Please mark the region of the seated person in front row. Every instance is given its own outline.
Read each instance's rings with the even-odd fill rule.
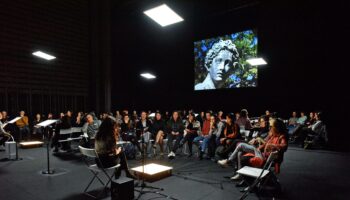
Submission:
[[[11,136],[11,135],[3,129],[4,124],[2,122],[3,116],[1,112],[0,113],[0,145],[5,145],[5,142],[9,140]]]
[[[240,133],[240,129],[238,125],[239,124],[233,123],[234,114],[232,113],[231,113],[226,116],[226,125],[223,131],[223,134],[221,138],[220,139],[220,144],[224,146],[224,147],[223,151],[219,152],[218,151],[219,156],[224,158],[228,156],[229,153],[234,151],[236,147],[239,142],[244,142]]]
[[[124,170],[127,177],[131,178],[135,178],[130,172],[128,166],[126,157],[121,147],[117,147],[116,142],[117,144],[116,136],[119,136],[119,125],[115,121],[108,117],[101,123],[101,125],[95,137],[95,150],[98,155],[98,159],[96,159],[96,162],[99,167],[108,168],[117,165],[119,162],[120,167],[116,169],[115,176],[116,179],[120,177],[121,173],[121,170]]]
[[[198,130],[200,130],[200,122],[197,121],[193,113],[189,113],[188,118],[185,123],[185,126],[184,137],[181,141],[180,143],[180,147],[181,147],[187,142],[188,147],[189,149],[189,153],[188,157],[191,157],[192,155],[192,147],[193,141],[198,135]]]
[[[168,135],[167,133],[168,141],[168,145],[170,152],[168,155],[168,158],[171,159],[175,157],[175,153],[179,146],[180,142],[182,139],[183,138],[184,126],[180,117],[179,118],[179,113],[178,111],[174,111],[172,115],[172,118],[168,121],[167,125]],[[173,142],[175,139],[175,144],[173,144]]]
[[[94,139],[98,131],[100,124],[101,126],[101,121],[97,119],[97,118],[93,112],[92,112],[86,115],[86,122],[84,125],[83,124],[82,131],[87,134],[88,137],[86,138],[82,138],[83,141],[85,141],[85,147],[90,147],[91,149],[94,145]]]
[[[154,150],[156,148],[156,144],[158,144],[160,148],[160,155],[163,156],[164,154],[164,150],[163,145],[164,147],[163,140],[166,136],[166,135],[165,131],[166,127],[165,123],[160,112],[156,112],[155,120],[154,120],[152,128],[153,135],[155,138],[155,143],[153,146]]]
[[[211,112],[207,111],[205,114],[205,120],[204,120],[202,129],[199,136],[195,137],[193,142],[195,143],[199,143],[201,140],[203,144],[199,145],[199,158],[202,159],[205,151],[208,146],[211,136],[209,133],[210,133],[211,115],[212,115]]]
[[[21,117],[20,119],[16,121],[16,125],[19,129],[19,140],[22,140],[24,135],[28,139],[30,139],[30,133],[28,117],[24,115],[26,114],[25,113],[22,109],[22,111],[20,111],[20,117]]]
[[[151,122],[148,118],[147,113],[144,111],[142,111],[141,114],[141,118],[136,124],[136,131],[137,139],[142,141],[143,143],[144,141],[143,148],[145,148],[147,151],[150,142],[151,136],[152,123]],[[150,155],[150,152],[148,151],[145,152],[149,155]]]
[[[269,135],[265,140],[266,141],[257,148],[253,145],[248,144],[244,143],[239,143],[234,151],[228,159],[218,161],[218,164],[224,166],[230,162],[237,163],[238,153],[241,152],[243,156],[247,153],[250,153],[254,157],[256,162],[254,167],[262,167],[264,163],[269,156],[271,152],[276,151],[280,152],[280,157],[276,159],[280,164],[283,160],[283,153],[287,148],[288,144],[285,135],[286,129],[284,124],[282,120],[278,119],[270,119],[270,127],[271,127]],[[230,179],[238,179],[240,175],[236,175]],[[238,170],[239,168],[242,166],[238,166]]]

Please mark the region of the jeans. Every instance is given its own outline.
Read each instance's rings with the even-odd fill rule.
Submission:
[[[239,143],[233,153],[232,153],[228,159],[230,161],[232,161],[236,159],[238,155],[239,152],[242,152],[242,156],[245,153],[253,153],[255,156],[260,158],[263,159],[263,156],[261,152],[253,146],[245,143]]]
[[[195,138],[193,142],[195,143],[199,143],[199,141],[202,141],[202,143],[200,147],[202,152],[206,151],[204,150],[208,147],[209,139],[210,141],[210,136],[202,137],[204,136],[199,136]]]

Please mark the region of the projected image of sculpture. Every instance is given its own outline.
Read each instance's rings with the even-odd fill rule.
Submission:
[[[195,90],[206,90],[226,88],[252,87],[256,87],[257,83],[257,69],[255,66],[251,66],[245,61],[249,58],[256,57],[257,51],[257,38],[254,33],[254,32],[250,30],[220,37],[203,40],[196,42],[195,43],[194,51],[195,55]]]

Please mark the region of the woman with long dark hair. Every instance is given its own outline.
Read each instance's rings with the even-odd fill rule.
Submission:
[[[127,177],[134,178],[134,177],[129,171],[126,157],[121,147],[118,147],[116,143],[118,141],[120,128],[118,124],[114,120],[109,117],[104,119],[95,137],[95,149],[99,158],[99,162],[97,159],[97,166],[106,168],[111,167],[119,163],[121,166],[117,169],[115,174],[115,178],[119,177],[121,173],[121,170],[124,170]]]
[[[198,138],[198,132],[200,129],[200,122],[199,122],[195,119],[195,115],[193,113],[189,113],[188,118],[185,123],[185,126],[184,137],[181,141],[180,143],[180,147],[181,147],[187,142],[188,147],[189,149],[189,153],[188,157],[191,157],[192,155],[192,147],[193,141],[197,136]]]

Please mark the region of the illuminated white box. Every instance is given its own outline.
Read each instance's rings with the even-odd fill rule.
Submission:
[[[21,147],[22,148],[28,148],[41,147],[43,144],[43,142],[39,141],[30,141],[26,142],[21,142],[19,143]]]
[[[170,167],[153,163],[145,165],[144,166],[144,167],[141,166],[130,169],[134,171],[136,176],[140,176],[140,178],[144,179],[151,182],[158,180],[159,180],[166,177],[171,176],[173,167]]]

